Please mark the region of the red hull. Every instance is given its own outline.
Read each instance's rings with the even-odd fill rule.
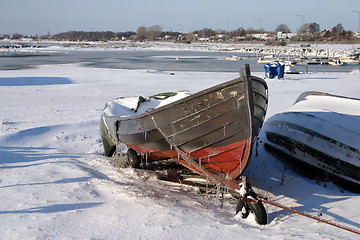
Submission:
[[[213,148],[208,147],[206,148],[200,149],[190,153],[190,157],[197,160],[201,166],[211,172],[222,172],[226,174],[231,178],[235,178],[241,174],[246,167],[248,163],[249,155],[251,152],[251,138],[240,142],[238,142],[224,146]],[[179,160],[178,154],[176,150],[167,150],[167,151],[152,149],[145,149],[138,146],[133,145],[129,145],[129,147],[140,153],[147,154],[147,158],[149,161],[161,159],[167,159],[171,158],[176,159],[183,165],[188,168],[188,164],[184,161],[181,161],[181,157]]]

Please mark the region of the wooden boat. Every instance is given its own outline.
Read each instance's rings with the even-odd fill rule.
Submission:
[[[316,170],[316,177],[326,176],[343,187],[356,192],[360,192],[360,99],[351,98],[316,92],[305,92],[299,96],[294,105],[289,109],[270,118],[264,127],[267,138],[266,145],[272,149],[290,156],[286,158],[290,164],[295,163],[296,168],[308,171],[309,168]]]
[[[178,94],[172,93],[156,95],[146,99],[139,96],[134,103],[133,99],[119,98],[107,103],[101,118],[100,126],[105,155],[110,156],[114,154],[126,151],[128,164],[136,168],[141,161],[149,162],[164,159],[174,159],[184,166],[197,173],[219,186],[224,185],[238,193],[236,212],[241,212],[241,217],[246,218],[251,211],[255,216],[255,220],[260,224],[267,224],[267,218],[266,211],[261,201],[256,200],[256,195],[244,178],[239,178],[249,162],[254,141],[263,123],[267,108],[267,83],[262,79],[250,75],[249,65],[244,65],[240,70],[240,77],[169,103],[169,98],[177,98]],[[143,103],[153,98],[158,99],[160,106],[140,112]],[[125,114],[114,114],[116,109],[122,109]],[[134,114],[126,114],[130,112]]]
[[[135,161],[141,157],[147,161],[153,161],[161,159],[175,159],[185,166],[215,182],[223,182],[231,188],[238,189],[238,183],[235,181],[245,169],[249,162],[254,139],[257,135],[263,123],[267,107],[267,86],[265,80],[250,75],[250,69],[248,65],[244,65],[241,69],[239,78],[218,85],[152,110],[130,116],[116,116],[106,113],[107,105],[101,118],[101,135],[106,156],[110,156],[116,151],[116,147],[124,143],[130,150],[131,157]]]

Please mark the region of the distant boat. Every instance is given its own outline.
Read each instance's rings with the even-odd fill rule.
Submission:
[[[284,73],[287,74],[300,74],[292,65],[286,64],[285,65]]]
[[[243,58],[237,55],[233,55],[228,59],[233,61],[242,60]]]
[[[308,63],[306,64],[313,65],[317,65],[321,64],[321,62],[319,58],[312,58],[314,59],[310,59],[306,61]]]
[[[235,61],[238,61],[243,59],[243,58],[237,55],[233,55],[230,57],[221,57],[216,59],[221,60]]]
[[[294,60],[296,63],[296,65],[307,65],[307,58],[301,57],[295,57]]]
[[[266,55],[268,56],[260,57],[257,61],[257,63],[262,64],[266,64],[271,63],[275,61],[281,61],[281,59],[275,58],[274,55]]]
[[[271,148],[292,158],[285,158],[289,164],[295,164],[297,169],[316,169],[317,177],[325,176],[342,186],[356,192],[360,192],[360,99],[346,97],[317,92],[305,92],[299,96],[294,105],[286,111],[277,114],[270,118],[265,124],[264,129],[267,137],[266,146]]]
[[[345,63],[348,64],[360,64],[360,60],[358,55],[354,56],[340,57],[339,59],[340,61]]]
[[[295,66],[297,63],[297,61],[295,60],[286,60],[284,61],[285,65]]]
[[[344,61],[343,63],[342,61],[338,59],[339,60],[329,60],[328,63],[330,66],[343,66],[344,65]]]

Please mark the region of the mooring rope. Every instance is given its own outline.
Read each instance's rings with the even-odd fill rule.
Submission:
[[[259,197],[259,199],[249,199],[250,201],[255,202],[261,202],[265,203],[281,208],[289,211],[318,221],[324,223],[328,224],[341,229],[354,233],[360,235],[360,231],[347,227],[343,226],[339,224],[328,221],[312,215],[310,214],[305,213],[285,206]]]

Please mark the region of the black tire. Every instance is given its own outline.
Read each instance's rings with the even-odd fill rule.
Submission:
[[[140,166],[140,160],[138,156],[136,151],[132,149],[128,149],[127,154],[129,165],[134,168],[139,168]]]
[[[243,211],[241,214],[242,218],[247,218],[249,214],[250,213],[254,214],[256,222],[261,225],[263,225],[267,224],[267,214],[265,209],[262,203],[260,202],[254,203],[249,201],[245,201],[240,199],[238,199],[236,209],[236,214],[237,214],[241,211],[242,211],[243,206],[246,205],[246,210],[248,210],[244,213]],[[255,199],[257,198],[257,196],[255,192],[251,191],[248,195]]]
[[[262,203],[260,202],[254,203],[250,202],[246,202],[247,206],[251,213],[253,213],[255,217],[256,222],[261,225],[263,225],[267,224],[267,214],[265,209]]]

